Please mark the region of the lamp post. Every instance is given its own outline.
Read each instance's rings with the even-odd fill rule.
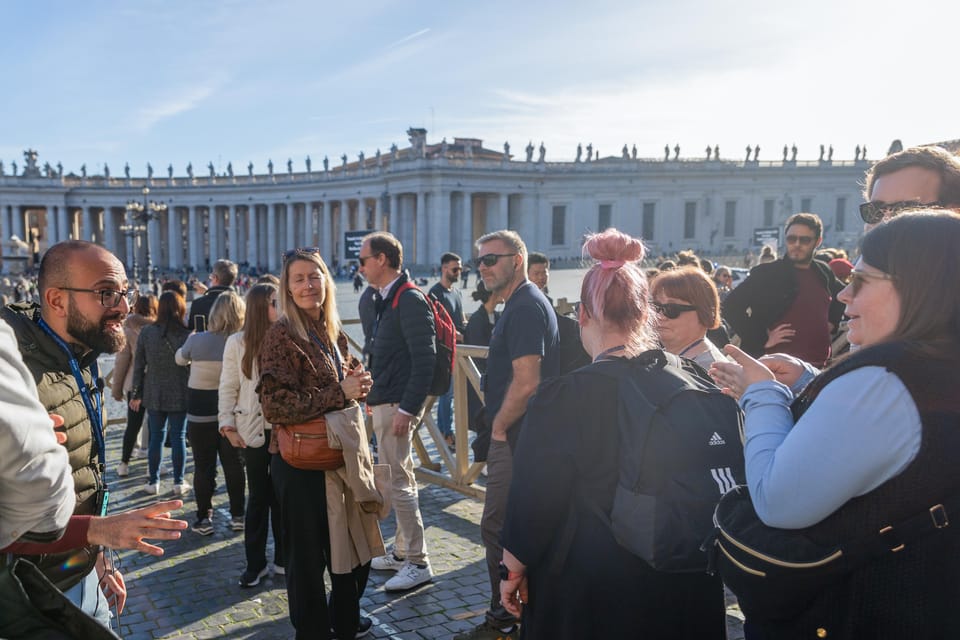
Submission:
[[[126,207],[130,222],[127,226],[134,232],[134,256],[133,260],[134,278],[137,279],[136,256],[136,239],[142,231],[145,239],[146,261],[147,274],[146,281],[152,291],[153,281],[153,267],[151,255],[149,236],[149,223],[169,208],[165,203],[148,200],[150,190],[147,186],[142,191],[142,202],[138,200],[129,200]]]

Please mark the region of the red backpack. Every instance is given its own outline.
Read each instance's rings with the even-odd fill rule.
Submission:
[[[400,297],[404,292],[411,289],[416,290],[424,297],[430,307],[433,314],[435,326],[435,339],[436,357],[432,381],[428,393],[429,395],[440,396],[448,391],[451,383],[455,357],[456,343],[456,331],[451,317],[446,309],[436,297],[426,294],[411,282],[407,281],[399,286],[393,298],[391,308],[396,309],[399,303]]]

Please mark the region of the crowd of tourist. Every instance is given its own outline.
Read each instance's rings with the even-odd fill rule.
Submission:
[[[469,266],[453,252],[438,257],[441,280],[428,294],[405,271],[402,244],[388,232],[372,232],[361,244],[356,272],[368,285],[359,306],[365,341],[361,353],[352,353],[341,323],[333,272],[315,247],[287,251],[280,276],[253,282],[228,260],[217,260],[188,305],[188,280],[165,280],[156,294],[138,294],[115,256],[91,243],[71,240],[51,247],[40,262],[35,298],[4,307],[0,333],[0,364],[4,370],[0,441],[8,444],[0,465],[0,546],[37,566],[62,593],[105,626],[124,603],[128,585],[99,546],[163,553],[144,538],[173,539],[189,524],[168,517],[181,500],[108,516],[105,467],[127,477],[138,448],[147,449],[146,493],[160,495],[162,452],[169,446],[174,496],[195,498],[194,533],[211,534],[219,458],[229,500],[230,528],[244,532],[245,570],[234,578],[241,588],[255,587],[268,572],[283,576],[296,638],[362,637],[373,625],[359,610],[371,570],[389,573],[384,591],[404,593],[434,580],[412,455],[413,438],[431,395],[439,398],[440,446],[456,447],[443,326],[453,326],[452,340],[489,346],[481,366],[483,395],[466,398],[475,461],[486,461],[486,492],[478,537],[484,547],[490,592],[482,622],[455,640],[609,637],[724,638],[724,581],[740,599],[748,638],[958,637],[951,606],[960,599],[960,538],[949,525],[960,506],[960,477],[952,461],[960,451],[960,392],[952,372],[960,363],[960,302],[953,282],[960,267],[960,160],[933,147],[895,153],[869,169],[861,212],[866,230],[857,256],[822,248],[823,224],[813,212],[799,212],[784,222],[785,255],[761,258],[745,279],[735,283],[731,269],[684,250],[650,269],[643,241],[612,228],[585,238],[583,259],[589,264],[572,317],[557,311],[548,295],[550,261],[511,230],[492,231],[476,240],[477,311],[467,320],[457,285]],[[796,580],[822,579],[817,589],[773,606],[777,588],[740,578],[708,516],[736,492],[747,497],[754,544],[793,554],[792,540],[841,549],[851,561],[829,575],[808,572]],[[117,353],[112,394],[128,406],[120,460],[106,461],[98,355]],[[673,401],[691,390],[717,401],[672,432]],[[393,513],[397,535],[386,545],[378,523]],[[629,483],[627,452],[646,464]],[[187,439],[192,450],[193,484],[188,481]],[[720,560],[714,573],[701,546]],[[85,562],[63,562],[83,548]]]

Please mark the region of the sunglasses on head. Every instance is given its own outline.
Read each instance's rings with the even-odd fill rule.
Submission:
[[[683,313],[690,311],[696,311],[696,306],[674,303],[665,303],[651,302],[652,306],[658,314],[670,319],[676,319]]]
[[[517,253],[503,254],[499,254],[489,253],[491,254],[486,254],[477,258],[478,263],[488,267],[492,267],[496,265],[500,258],[505,257],[512,257],[518,255]]]
[[[923,208],[942,208],[941,202],[923,203],[918,200],[912,200],[910,201],[902,201],[890,203],[878,202],[870,202],[862,203],[859,207],[859,211],[862,219],[865,223],[872,224],[876,224],[881,222],[887,217],[891,217],[903,211],[912,209]]]
[[[321,251],[319,247],[308,247],[304,248],[298,248],[287,251],[283,255],[283,260],[285,261],[297,256],[319,255]]]

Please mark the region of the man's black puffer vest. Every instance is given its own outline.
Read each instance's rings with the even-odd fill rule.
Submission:
[[[761,637],[851,639],[960,638],[960,513],[949,513],[950,526],[867,563],[853,571],[845,580],[825,591],[802,616],[786,625],[761,625]],[[927,510],[951,496],[960,494],[960,362],[956,359],[924,358],[902,342],[873,346],[854,354],[814,380],[791,407],[797,420],[827,384],[854,369],[866,366],[880,366],[895,374],[906,387],[918,409],[922,426],[922,441],[916,458],[902,472],[871,492],[851,500],[833,514],[807,530],[808,536],[823,543],[854,540]]]
[[[92,425],[65,353],[38,325],[39,306],[21,303],[7,306],[0,311],[0,318],[10,324],[16,334],[22,357],[35,380],[40,401],[48,412],[63,416],[67,440],[65,444],[71,465],[76,497],[75,515],[100,515],[103,480],[100,473],[97,452],[92,433]],[[93,569],[99,547],[91,545],[68,552],[27,557],[62,591],[74,586]],[[85,384],[93,386],[91,366],[97,355],[91,352],[81,355],[78,351],[77,356]]]

